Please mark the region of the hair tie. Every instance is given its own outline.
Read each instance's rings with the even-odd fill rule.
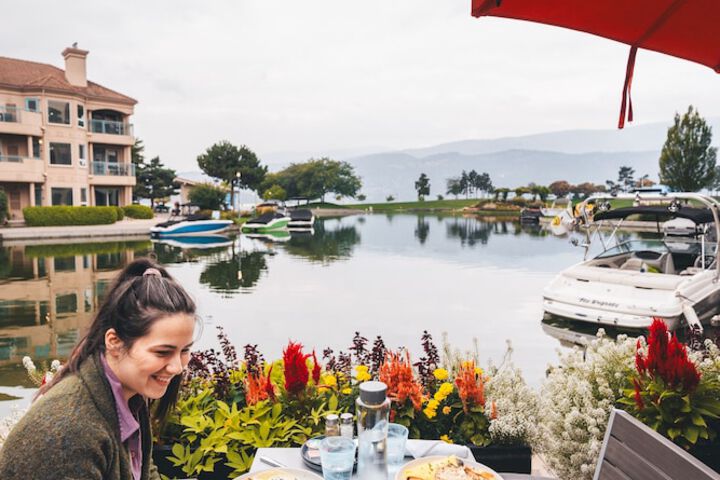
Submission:
[[[162,276],[161,272],[157,269],[152,267],[147,269],[143,272],[143,276],[155,276],[162,277]]]

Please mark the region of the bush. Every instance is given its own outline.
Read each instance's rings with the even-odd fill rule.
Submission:
[[[117,219],[118,221],[123,220],[125,216],[125,211],[124,213],[123,207],[115,206],[117,207],[113,207],[116,209]]]
[[[190,202],[196,205],[202,210],[220,210],[226,196],[226,192],[221,188],[208,184],[201,184],[192,188],[189,194]]]
[[[97,207],[52,206],[45,207],[39,206],[34,207],[27,207],[23,209],[23,214],[25,221],[28,226],[55,226],[78,225],[111,224],[117,222],[117,211],[116,207],[107,206]]]
[[[8,202],[7,195],[4,191],[0,190],[0,223],[2,223],[9,217]]]
[[[123,212],[128,218],[141,219],[152,219],[154,216],[152,209],[148,206],[138,205],[133,204],[122,207]]]

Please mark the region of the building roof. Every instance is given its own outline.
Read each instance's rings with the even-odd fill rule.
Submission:
[[[84,96],[94,100],[108,101],[132,105],[138,102],[134,99],[90,81],[87,82],[87,87],[74,86],[67,81],[64,70],[48,64],[9,58],[0,56],[0,87],[7,87],[24,91],[48,90],[58,92]]]

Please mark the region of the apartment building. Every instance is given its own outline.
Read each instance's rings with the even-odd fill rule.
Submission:
[[[52,65],[4,57],[0,57],[0,188],[7,193],[11,220],[23,220],[22,209],[27,206],[74,205],[104,206],[109,205],[123,206],[132,202],[132,188],[136,183],[134,166],[131,161],[131,150],[134,140],[130,118],[138,101],[86,79],[86,61],[89,52],[73,45],[62,52],[65,62],[65,70]]]

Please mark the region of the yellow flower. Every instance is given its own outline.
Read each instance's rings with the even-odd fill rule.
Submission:
[[[337,385],[337,380],[335,376],[331,374],[326,374],[328,375],[324,375],[321,379],[322,383],[326,386],[332,387]]]
[[[439,390],[441,392],[446,396],[453,392],[453,388],[454,390],[453,384],[448,382],[444,382],[440,387]]]
[[[442,435],[440,436],[440,440],[442,440],[444,442],[452,444],[454,442],[447,436],[449,435]]]
[[[442,413],[446,415],[447,415],[451,413],[451,407],[447,406],[445,406],[444,408],[443,406]]]
[[[475,374],[479,376],[481,376],[483,374],[483,370],[479,367],[476,367],[475,370]]]
[[[368,371],[368,367],[363,365],[358,365],[356,368],[356,378],[358,382],[362,382],[367,381],[372,379],[372,377],[369,373]]]
[[[341,393],[345,395],[348,395],[352,393],[352,388],[348,387],[342,389]]]
[[[437,412],[436,411],[435,409],[432,409],[428,407],[427,407],[423,410],[428,419],[431,419],[435,417]]]
[[[433,374],[436,379],[442,381],[447,379],[448,377],[448,372],[446,369],[442,368],[438,368],[433,371]]]

